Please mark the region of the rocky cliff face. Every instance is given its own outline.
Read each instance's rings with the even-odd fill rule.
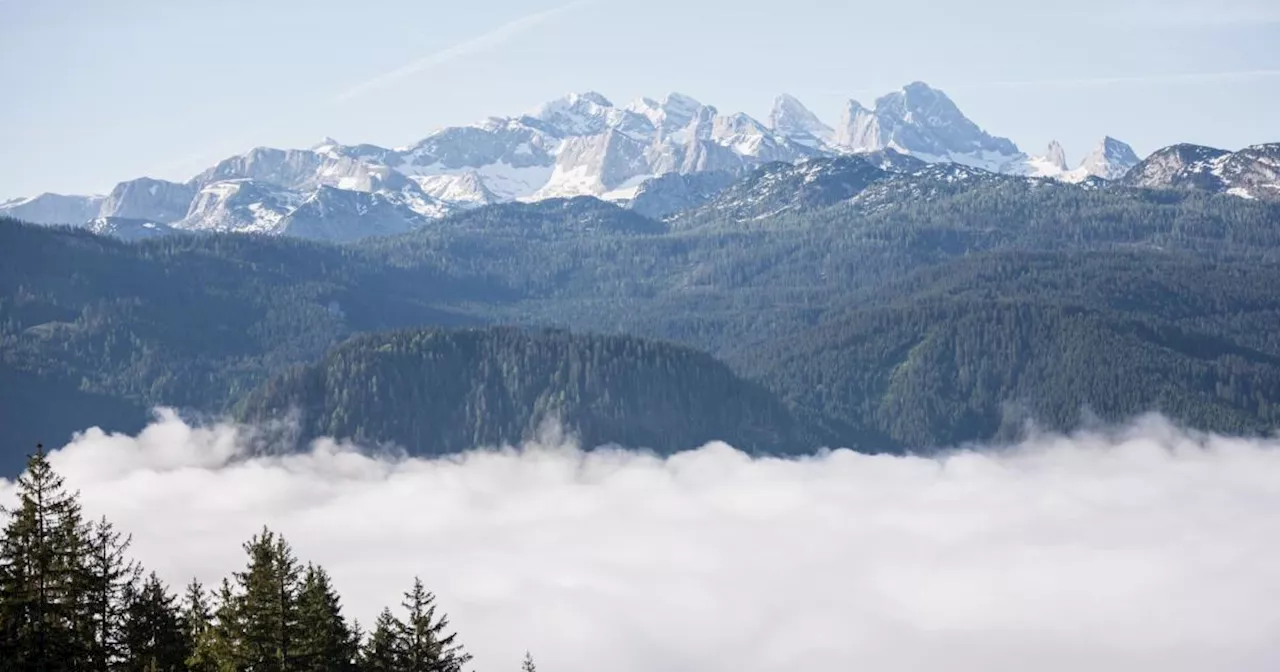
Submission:
[[[1192,189],[1266,200],[1280,200],[1280,142],[1252,146],[1236,152],[1189,144],[1181,144],[1163,148],[1138,164],[1123,177],[1122,182],[1132,187],[1175,189]]]
[[[849,101],[842,119],[836,130],[835,142],[838,147],[855,152],[893,149],[930,161],[948,161],[999,172],[1010,172],[1027,158],[1010,140],[990,135],[966,117],[946,94],[921,82],[916,82],[876,100],[873,108],[867,108],[855,101]]]
[[[1132,148],[1128,144],[1107,136],[1102,139],[1099,143],[1082,161],[1080,165],[1076,170],[1086,176],[1091,176],[1109,180],[1118,180],[1141,161]]]
[[[120,218],[165,223],[177,222],[185,217],[197,191],[193,185],[146,178],[140,178],[118,184],[102,203],[97,216],[107,218]]]

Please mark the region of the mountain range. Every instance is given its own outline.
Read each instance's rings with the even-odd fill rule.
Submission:
[[[1280,281],[1280,202],[1186,189],[1158,190],[1094,180],[1078,185],[922,160],[888,150],[732,171],[670,174],[639,190],[631,209],[588,196],[495,204],[461,211],[408,233],[337,245],[289,236],[171,235],[145,220],[102,216],[89,227],[37,226],[0,218],[0,446],[0,475],[20,466],[18,447],[64,438],[86,427],[137,432],[157,404],[201,417],[296,418],[299,439],[330,434],[371,443],[390,442],[422,455],[520,439],[551,415],[588,440],[676,450],[719,436],[766,451],[808,450],[825,445],[873,450],[920,450],[1017,435],[1029,420],[1047,429],[1070,430],[1089,418],[1120,420],[1155,409],[1201,430],[1240,433],[1271,431],[1280,417],[1280,301],[1271,289]],[[1227,159],[1175,152],[1151,158],[1132,171],[1248,185],[1265,176]],[[570,334],[524,334],[505,327],[570,329]],[[637,211],[675,207],[660,219]],[[347,212],[317,214],[340,225]]]
[[[1080,183],[1095,179],[1122,180],[1135,187],[1199,187],[1257,199],[1280,196],[1274,151],[1261,146],[1235,153],[1184,144],[1162,150],[1144,162],[1123,142],[1106,136],[1074,169],[1067,163],[1064,149],[1055,141],[1043,155],[1029,155],[1007,139],[989,134],[963,114],[945,93],[918,81],[877,99],[870,107],[849,100],[837,125],[828,125],[791,95],[778,96],[765,123],[741,113],[728,114],[681,93],[618,106],[596,92],[569,95],[517,116],[491,118],[477,124],[442,129],[411,145],[394,149],[365,144],[345,145],[329,138],[308,149],[259,148],[226,159],[182,183],[145,177],[120,183],[105,197],[50,194],[0,203],[0,214],[40,224],[87,223],[124,237],[150,236],[170,230],[288,235],[339,242],[406,232],[463,210],[496,203],[587,196],[632,206],[645,215],[661,217],[706,201],[751,170],[778,162],[793,164],[848,155],[913,158],[917,165],[951,163],[996,173]],[[913,165],[896,158],[884,168],[900,172]]]

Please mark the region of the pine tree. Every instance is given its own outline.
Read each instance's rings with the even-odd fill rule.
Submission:
[[[186,662],[191,655],[191,646],[185,632],[175,597],[170,594],[157,576],[153,572],[139,587],[131,586],[128,591],[127,614],[123,630],[124,665],[121,669],[125,672],[185,672]]]
[[[461,672],[462,666],[473,658],[456,641],[456,633],[447,633],[448,621],[447,616],[443,614],[436,618],[435,595],[426,591],[420,579],[415,577],[413,588],[405,594],[405,601],[401,604],[407,610],[407,618],[401,625],[406,656],[405,663],[405,672]]]
[[[4,660],[10,669],[55,672],[82,668],[87,656],[88,643],[84,637],[83,618],[85,539],[78,494],[67,492],[63,479],[52,470],[41,445],[30,458],[26,470],[17,480],[18,507],[7,512],[9,519],[0,542],[0,623]]]
[[[327,573],[319,566],[309,565],[305,573],[299,598],[299,613],[300,635],[296,645],[298,663],[296,669],[302,672],[352,672],[359,647],[358,635],[348,626],[341,612],[339,597],[334,591]]]
[[[389,608],[384,608],[378,617],[368,639],[362,650],[360,672],[406,672],[405,662],[407,655],[402,637],[403,624],[394,617]]]
[[[524,659],[522,663],[522,672],[536,672],[536,667],[532,658],[531,653],[527,651]]]

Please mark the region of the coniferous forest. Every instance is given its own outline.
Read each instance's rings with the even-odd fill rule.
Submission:
[[[1070,185],[983,173],[951,175],[945,165],[868,187],[860,182],[811,185],[772,180],[767,166],[723,192],[726,198],[658,220],[588,197],[478,207],[402,235],[339,245],[239,234],[175,235],[131,243],[77,229],[0,223],[0,440],[6,445],[53,443],[91,426],[135,433],[156,405],[176,408],[198,418],[299,419],[302,439],[328,435],[430,455],[525,439],[548,416],[560,419],[589,446],[612,442],[669,453],[719,437],[747,450],[794,454],[829,445],[879,451],[919,450],[1016,436],[1028,423],[1068,431],[1090,417],[1116,423],[1152,410],[1199,429],[1237,434],[1267,433],[1280,416],[1280,293],[1280,204],[1196,192]],[[0,450],[0,473],[17,473],[22,456]],[[864,188],[854,201],[841,186]]]
[[[194,581],[179,590],[167,584],[129,556],[129,535],[104,519],[91,519],[82,511],[78,497],[52,468],[40,447],[17,482],[17,503],[4,513],[0,552],[0,672],[462,672],[471,658],[437,601],[420,579],[411,579],[400,603],[386,607],[372,624],[360,624],[343,613],[341,596],[323,567],[296,557],[287,540],[266,528],[244,543],[245,565],[213,586]],[[532,671],[532,659],[526,657],[524,669]]]

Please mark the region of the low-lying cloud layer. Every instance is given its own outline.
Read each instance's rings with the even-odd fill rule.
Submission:
[[[1200,436],[1151,417],[1115,431],[1036,438],[1016,447],[925,458],[858,455],[842,450],[804,460],[754,460],[720,443],[665,459],[621,451],[584,452],[555,437],[514,451],[479,451],[446,460],[374,459],[325,441],[305,455],[242,459],[246,431],[228,425],[197,429],[167,414],[135,438],[88,432],[50,457],[93,515],[104,514],[134,537],[134,554],[178,588],[194,575],[211,584],[244,564],[240,544],[265,524],[285,534],[300,556],[330,568],[349,613],[367,624],[382,605],[395,605],[416,573],[436,592],[481,672],[515,669],[527,648],[545,671],[1010,670],[1280,670],[1280,442]],[[12,485],[0,480],[0,500],[9,501]]]

